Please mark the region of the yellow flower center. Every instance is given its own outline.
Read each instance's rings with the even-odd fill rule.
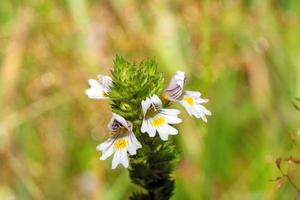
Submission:
[[[151,121],[152,126],[156,127],[160,126],[166,122],[164,121],[166,121],[164,117],[160,116],[155,118],[154,118],[152,122]]]
[[[184,97],[184,99],[187,103],[188,104],[191,106],[193,105],[194,101],[195,100],[191,97],[187,96],[188,97]]]
[[[114,143],[114,147],[117,149],[124,149],[127,145],[127,141],[124,139],[120,139],[118,140]]]

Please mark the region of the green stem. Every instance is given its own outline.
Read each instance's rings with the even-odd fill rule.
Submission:
[[[172,196],[174,188],[174,182],[171,177],[171,174],[174,168],[174,164],[176,159],[176,154],[174,146],[168,142],[165,144],[161,142],[159,136],[154,138],[150,138],[153,140],[146,139],[146,143],[142,144],[145,148],[147,146],[148,151],[144,154],[138,155],[131,158],[131,169],[129,170],[131,179],[134,183],[143,188],[147,193],[136,193],[130,198],[133,200],[140,200],[144,199],[155,200],[167,200]]]

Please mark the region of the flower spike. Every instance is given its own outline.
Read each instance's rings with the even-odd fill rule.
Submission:
[[[109,138],[97,146],[96,150],[101,152],[100,160],[104,160],[113,156],[111,168],[114,169],[121,165],[128,169],[131,181],[143,189],[139,192],[135,192],[129,199],[162,199],[166,200],[171,199],[175,188],[174,179],[171,175],[174,169],[174,165],[178,160],[178,152],[175,144],[168,141],[169,135],[174,135],[178,134],[178,130],[172,125],[183,122],[178,116],[181,112],[176,109],[163,108],[169,106],[171,102],[176,102],[182,105],[190,115],[207,121],[206,116],[212,113],[201,104],[208,102],[208,99],[202,99],[200,92],[190,91],[184,91],[185,78],[185,72],[181,71],[177,71],[170,81],[165,90],[163,90],[163,78],[162,73],[158,72],[158,65],[156,61],[152,60],[148,60],[138,63],[132,63],[118,55],[114,61],[111,78],[108,76],[99,75],[97,79],[90,79],[88,82],[90,86],[85,92],[88,97],[92,99],[107,99],[111,98],[112,117],[107,127],[111,134]],[[158,182],[164,184],[152,184]],[[121,113],[126,119],[120,115]]]
[[[175,128],[169,125],[170,124],[177,124],[182,122],[182,120],[176,116],[181,112],[179,110],[173,109],[163,109],[161,100],[159,99],[157,95],[152,95],[154,96],[149,97],[142,101],[142,110],[144,118],[142,124],[141,128],[141,132],[143,133],[147,132],[150,137],[154,137],[156,135],[156,131],[157,131],[161,139],[165,141],[167,140],[169,135],[175,135],[179,132]]]
[[[86,94],[89,98],[98,100],[103,99],[109,99],[108,95],[110,91],[110,88],[112,84],[112,80],[109,76],[99,75],[98,76],[98,81],[94,79],[89,79],[88,82],[90,86],[90,88],[85,91]]]
[[[107,140],[101,144],[97,146],[96,150],[102,152],[102,157],[101,155],[100,160],[104,160],[113,154],[114,154],[114,156],[112,162],[112,169],[114,169],[120,164],[121,164],[126,168],[128,168],[129,164],[129,162],[127,152],[131,155],[135,155],[137,150],[137,149],[141,148],[141,145],[136,138],[132,130],[132,126],[130,122],[125,120],[122,116],[113,113],[113,116],[111,120],[108,125],[109,130],[112,132],[112,136]]]

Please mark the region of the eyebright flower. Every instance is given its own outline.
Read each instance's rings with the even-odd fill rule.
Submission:
[[[202,105],[200,104],[208,102],[208,99],[203,99],[199,96],[201,96],[201,93],[199,92],[189,91],[185,91],[185,92],[181,100],[179,100],[179,103],[185,107],[185,108],[191,117],[193,115],[197,118],[201,118],[204,122],[208,122],[207,121],[206,115],[211,115],[211,112]]]
[[[99,100],[100,99],[109,99],[108,95],[110,91],[110,88],[112,84],[112,80],[109,76],[99,75],[98,76],[98,81],[94,79],[89,79],[88,82],[90,86],[90,88],[85,91],[86,95],[90,98]]]
[[[135,155],[137,150],[138,149],[142,147],[140,143],[136,138],[132,130],[132,126],[130,122],[126,120],[121,116],[117,114],[113,113],[113,116],[111,120],[108,125],[108,129],[111,131],[112,135],[109,139],[104,142],[96,147],[96,151],[101,151],[102,153],[100,160],[104,160],[110,156],[114,153],[114,156],[112,162],[112,169],[114,169],[120,164],[121,164],[126,168],[128,168],[129,164],[129,162],[127,152],[131,155]]]
[[[175,128],[169,125],[170,124],[177,124],[182,122],[182,120],[176,116],[181,112],[179,110],[173,109],[163,109],[162,107],[162,103],[158,96],[156,95],[152,95],[154,96],[149,97],[142,101],[142,110],[144,118],[142,124],[141,128],[141,132],[143,133],[147,132],[150,137],[154,137],[156,135],[156,131],[157,131],[161,139],[165,141],[167,140],[169,135],[175,135],[179,132]]]
[[[208,122],[207,121],[206,115],[211,115],[211,112],[202,105],[200,104],[208,102],[208,99],[204,99],[200,97],[201,93],[200,92],[190,91],[185,91],[183,90],[185,79],[185,73],[181,71],[177,71],[176,73],[171,80],[168,86],[164,91],[163,98],[164,98],[170,101],[174,101],[179,103],[184,106],[185,110],[186,109],[190,116],[194,116],[193,115],[197,118],[201,118],[204,122]]]

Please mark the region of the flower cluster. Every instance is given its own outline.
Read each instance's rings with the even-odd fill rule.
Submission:
[[[177,71],[164,91],[160,99],[156,94],[148,97],[141,102],[141,108],[143,119],[140,129],[141,133],[147,133],[151,137],[155,137],[157,131],[160,138],[164,141],[168,140],[169,135],[174,135],[178,134],[178,130],[171,125],[181,123],[182,121],[178,116],[181,112],[176,109],[168,109],[163,107],[162,99],[164,101],[176,102],[182,105],[186,110],[190,116],[194,116],[197,118],[201,118],[204,122],[208,122],[206,116],[212,113],[201,104],[208,102],[208,99],[201,98],[200,92],[190,91],[184,91],[185,73],[181,71]],[[133,131],[133,127],[132,122],[128,121],[120,115],[113,113],[112,118],[108,125],[108,128],[111,133],[111,136],[108,140],[97,146],[96,150],[103,152],[99,160],[104,160],[113,154],[114,154],[112,162],[112,169],[114,169],[121,163],[126,169],[129,165],[128,154],[135,155],[138,149],[142,147],[141,143],[137,139]],[[92,79],[88,81],[90,88],[85,91],[86,94],[89,98],[98,100],[103,99],[109,99],[109,94],[113,85],[112,79],[108,76],[99,75],[98,80]]]

